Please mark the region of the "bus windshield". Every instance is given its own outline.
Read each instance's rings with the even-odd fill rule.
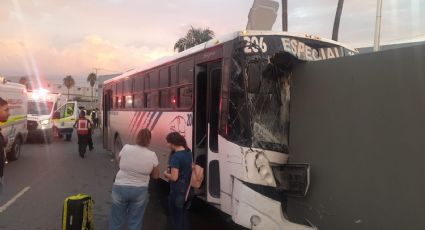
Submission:
[[[50,115],[53,107],[53,102],[39,101],[29,101],[28,104],[28,114],[35,115]]]
[[[259,37],[261,38],[244,37],[243,41],[237,42],[232,59],[229,87],[229,107],[226,134],[229,140],[242,146],[257,148],[285,153],[289,153],[290,92],[292,69],[299,62],[325,60],[354,54],[354,52],[338,45],[312,39],[272,36]],[[246,42],[259,40],[261,44]]]
[[[241,73],[234,73],[231,80],[229,115],[229,137],[235,142],[241,145],[245,146],[286,153],[288,152],[289,128],[290,77],[291,73],[289,68],[283,62],[299,61],[293,57],[285,59],[284,55],[276,55],[274,59],[254,57],[247,60],[244,67],[240,66]]]

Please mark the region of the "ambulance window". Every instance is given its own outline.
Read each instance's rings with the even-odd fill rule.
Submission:
[[[66,105],[64,117],[68,117],[73,115],[74,113],[74,103],[70,103],[66,104]]]

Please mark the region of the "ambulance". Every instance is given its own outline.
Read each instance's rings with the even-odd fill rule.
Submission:
[[[7,160],[17,160],[21,153],[21,148],[22,144],[26,142],[28,132],[27,127],[27,102],[26,87],[20,84],[8,82],[2,77],[0,77],[0,97],[8,102],[10,110],[10,116],[6,122],[0,122],[0,127],[2,135],[9,141],[5,149],[5,153],[0,153],[1,154],[6,154]]]
[[[51,143],[53,135],[53,113],[58,107],[66,102],[65,97],[58,93],[51,93],[45,89],[36,89],[28,92],[28,125],[29,137],[40,137],[44,139],[47,143]]]
[[[56,135],[60,137],[65,137],[65,141],[70,141],[72,136],[73,131],[73,127],[78,117],[79,113],[78,105],[76,101],[68,101],[57,109],[54,113],[53,116],[53,129],[54,135]]]

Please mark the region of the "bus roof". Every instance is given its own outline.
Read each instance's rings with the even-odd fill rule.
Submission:
[[[220,37],[214,38],[206,42],[176,54],[169,56],[164,57],[157,60],[140,66],[111,79],[105,81],[104,85],[133,75],[142,71],[148,70],[153,68],[179,59],[202,51],[209,48],[216,46],[235,39],[236,38],[242,36],[254,36],[265,35],[263,36],[272,35],[282,35],[290,37],[301,38],[306,38],[310,39],[324,42],[337,45],[345,48],[349,50],[355,51],[355,49],[349,47],[344,44],[328,39],[306,34],[295,33],[279,31],[237,31]]]

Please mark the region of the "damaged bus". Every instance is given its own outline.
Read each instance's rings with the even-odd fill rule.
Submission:
[[[205,181],[200,189],[196,191],[197,196],[231,216],[235,223],[251,229],[310,229],[314,227],[295,224],[286,219],[286,196],[306,196],[310,181],[308,164],[290,164],[289,132],[290,121],[289,117],[292,67],[300,62],[323,60],[353,55],[356,51],[336,42],[306,35],[295,35],[290,33],[266,31],[242,31],[221,38],[217,38],[177,54],[137,68],[105,82],[103,86],[103,146],[117,154],[124,144],[134,144],[137,132],[143,128],[149,128],[153,134],[151,148],[159,157],[161,174],[167,168],[169,153],[164,139],[169,132],[176,131],[184,135],[193,151],[196,162],[205,168]]]

